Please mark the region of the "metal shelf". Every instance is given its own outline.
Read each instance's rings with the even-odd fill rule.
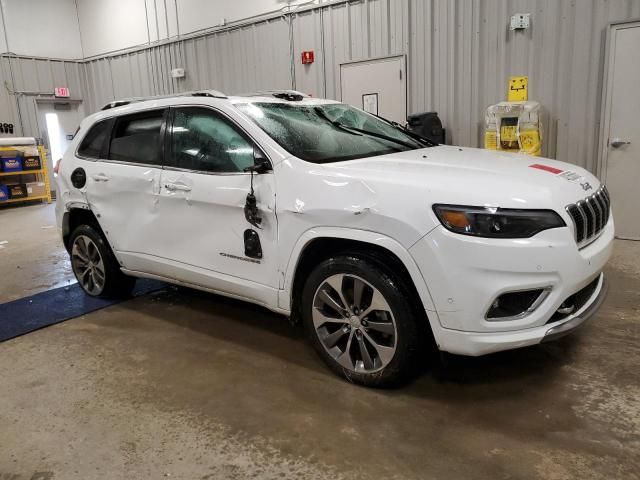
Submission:
[[[0,206],[13,203],[21,203],[40,200],[38,201],[46,200],[48,204],[52,202],[51,193],[51,189],[49,173],[47,167],[47,162],[46,151],[42,145],[38,145],[36,146],[41,162],[42,168],[37,170],[25,170],[14,172],[0,172],[0,178],[3,177],[29,175],[33,174],[37,175],[38,181],[45,183],[45,190],[46,194],[37,196],[13,199],[9,199],[4,201],[0,201]],[[8,146],[0,147],[0,151],[5,151],[18,150],[23,147],[27,147],[28,146],[17,145],[15,146]]]
[[[0,201],[0,206],[5,204],[12,203],[22,202],[34,200],[43,200],[48,199],[48,195],[43,195],[39,196],[25,197],[23,198],[11,199],[3,201]]]
[[[45,169],[39,169],[37,170],[25,170],[14,172],[0,172],[0,177],[4,176],[21,175],[36,174],[40,174],[45,173]]]

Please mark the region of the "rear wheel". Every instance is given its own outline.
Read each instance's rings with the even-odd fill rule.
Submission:
[[[363,257],[346,255],[328,259],[319,264],[312,272],[303,290],[302,298],[303,320],[314,347],[332,370],[352,382],[370,386],[386,387],[400,383],[408,378],[415,372],[421,340],[417,317],[405,285],[381,264]]]
[[[71,261],[71,265],[75,276],[79,284],[88,295],[92,296],[109,298],[125,296],[129,295],[135,285],[135,278],[123,274],[113,253],[102,235],[91,225],[80,225],[73,232],[69,240]]]

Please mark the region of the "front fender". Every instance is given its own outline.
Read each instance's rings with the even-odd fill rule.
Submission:
[[[279,290],[278,304],[282,310],[291,311],[293,281],[302,253],[307,245],[314,239],[323,238],[351,240],[375,245],[391,252],[402,262],[409,274],[419,295],[425,310],[429,313],[430,322],[438,321],[432,298],[427,285],[417,265],[408,250],[395,240],[385,235],[376,232],[338,227],[317,227],[308,230],[301,234],[294,246],[284,269],[285,274],[283,289]]]

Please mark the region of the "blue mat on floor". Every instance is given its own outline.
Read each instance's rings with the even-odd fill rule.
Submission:
[[[110,300],[87,296],[78,284],[65,287],[61,287],[6,303],[0,305],[0,341],[4,341],[63,321],[89,313],[121,302],[126,299]],[[141,296],[166,287],[165,283],[153,280],[139,279],[133,292],[133,297]]]

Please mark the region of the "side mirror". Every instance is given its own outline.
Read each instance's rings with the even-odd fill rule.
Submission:
[[[260,174],[268,172],[272,170],[271,164],[269,160],[265,156],[260,149],[254,147],[254,165],[246,169],[246,171],[251,171],[255,173]]]

